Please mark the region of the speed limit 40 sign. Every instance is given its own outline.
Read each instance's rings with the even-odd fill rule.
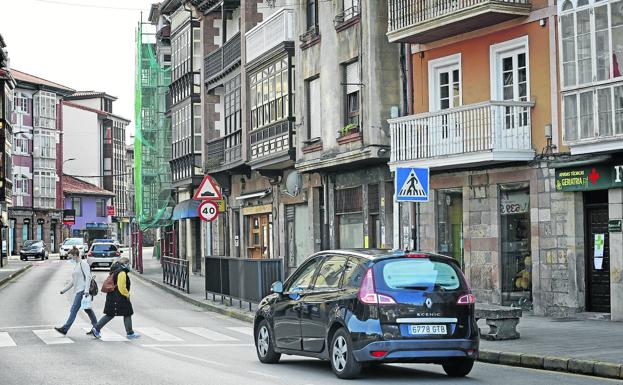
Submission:
[[[217,218],[219,213],[219,209],[217,203],[210,201],[205,201],[198,207],[198,212],[201,219],[205,221],[210,222]]]

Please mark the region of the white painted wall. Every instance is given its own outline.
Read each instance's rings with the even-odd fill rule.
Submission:
[[[92,99],[72,100],[70,100],[70,102],[94,109],[101,110],[101,98],[94,98]]]
[[[79,175],[98,176],[102,174],[102,167],[101,163],[102,155],[101,130],[101,122],[96,113],[88,111],[67,105],[63,105],[63,141],[63,160],[74,158],[77,159],[64,163],[64,173],[70,175]],[[81,179],[101,187],[103,182],[102,178],[85,178]]]

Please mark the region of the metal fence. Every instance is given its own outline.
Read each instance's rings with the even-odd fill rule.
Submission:
[[[247,302],[251,311],[251,303],[258,303],[262,298],[270,293],[270,288],[273,282],[283,280],[283,259],[248,259],[217,256],[205,257],[205,282],[206,300],[211,293],[213,300],[216,300],[216,295],[220,295],[222,303],[228,297],[231,306],[234,299],[239,301],[241,308],[243,302]]]
[[[189,261],[187,260],[163,256],[161,260],[163,276],[163,283],[173,286],[190,294],[190,282]]]

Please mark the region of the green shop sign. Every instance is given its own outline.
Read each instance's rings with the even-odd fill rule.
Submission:
[[[612,165],[599,165],[571,168],[556,169],[555,179],[557,191],[582,191],[597,190],[613,188],[623,188],[623,164],[614,164]]]

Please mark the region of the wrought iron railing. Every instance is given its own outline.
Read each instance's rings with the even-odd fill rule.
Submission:
[[[162,256],[161,260],[163,275],[163,283],[167,284],[181,290],[186,291],[186,293],[190,293],[190,277],[189,262],[188,260]]]

